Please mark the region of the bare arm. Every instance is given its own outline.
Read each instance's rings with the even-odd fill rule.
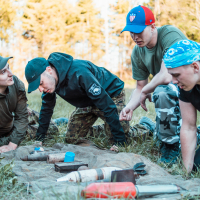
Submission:
[[[165,85],[170,83],[172,79],[172,76],[168,73],[167,69],[164,64],[164,62],[163,63],[162,61],[161,68],[158,74],[156,74],[152,80],[151,81],[151,82],[146,85],[142,90],[140,100],[140,104],[145,111],[147,111],[146,104],[145,106],[146,97],[147,99],[149,93],[153,92],[158,85]]]
[[[140,97],[142,89],[148,82],[148,79],[144,80],[137,81],[136,87],[137,88],[133,90],[131,97],[128,104],[126,106],[121,112],[120,115],[120,121],[124,120],[129,121],[132,119],[132,115],[134,110],[138,107],[139,107],[140,103]]]
[[[192,170],[194,161],[195,149],[197,140],[196,133],[197,130],[196,125],[197,115],[196,110],[192,104],[191,103],[187,103],[180,100],[179,99],[180,110],[181,108],[182,124],[180,134],[181,143],[181,147],[183,162],[187,172],[190,172]]]

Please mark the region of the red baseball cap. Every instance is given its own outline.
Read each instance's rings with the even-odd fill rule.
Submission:
[[[124,31],[129,31],[135,33],[141,33],[146,27],[147,26],[152,24],[155,23],[155,19],[153,14],[151,10],[148,8],[144,6],[138,5],[140,6],[135,7],[131,10],[129,12],[127,15],[126,20],[126,24],[125,28],[120,32],[122,33]]]

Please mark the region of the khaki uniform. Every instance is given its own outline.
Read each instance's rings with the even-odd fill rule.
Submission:
[[[26,135],[27,135],[29,139],[35,139],[38,127],[39,127],[38,121],[39,117],[39,113],[35,111],[30,109],[31,108],[27,108],[28,112],[28,125],[27,130],[25,134]],[[46,138],[50,139],[54,135],[58,132],[58,128],[51,119],[50,123],[46,136]],[[10,141],[10,136],[11,138],[14,128],[14,127],[7,133],[3,135],[5,136],[1,137],[0,138],[0,146],[7,145],[8,145]]]
[[[27,101],[25,89],[24,84],[15,76],[13,76],[14,84],[10,86],[8,86],[6,90],[6,94],[0,94],[0,146],[5,145],[6,145],[10,142],[11,142],[18,145],[23,139],[26,133],[26,131],[28,127],[28,118],[27,105]]]
[[[28,135],[30,139],[34,139],[35,138],[37,129],[39,125],[38,126],[39,113],[32,111],[29,107],[27,111],[27,101],[25,88],[23,83],[15,76],[13,76],[14,84],[8,87],[6,91],[6,94],[0,94],[0,146],[7,145],[11,142],[15,144],[19,145],[22,140],[24,139],[25,135]],[[51,121],[48,129],[47,134],[49,136],[53,134],[58,131],[58,129],[55,124]]]

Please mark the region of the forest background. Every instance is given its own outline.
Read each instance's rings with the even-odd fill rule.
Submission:
[[[135,45],[128,32],[120,33],[126,23],[126,16],[129,10],[135,6],[142,4],[149,7],[154,13],[156,20],[156,25],[159,26],[170,24],[179,28],[189,39],[200,42],[200,0],[151,0],[146,2],[139,0],[115,0],[111,1],[103,0],[103,15],[102,8],[95,5],[95,0],[4,0],[0,0],[0,55],[5,56],[12,56],[15,58],[10,60],[10,64],[14,74],[15,74],[25,83],[24,69],[28,61],[35,57],[44,57],[47,59],[50,53],[55,52],[64,52],[73,56],[73,58],[90,60],[96,65],[105,67],[116,74],[126,82],[132,79],[131,66],[131,62],[130,58],[132,50]]]
[[[190,39],[200,43],[200,0],[106,0],[0,0],[0,56],[13,56],[14,58],[8,61],[13,71],[27,86],[24,74],[24,70],[27,62],[35,57],[41,56],[47,59],[50,53],[57,51],[69,54],[78,59],[87,59],[91,61],[96,65],[105,67],[116,74],[133,88],[134,84],[132,77],[130,58],[134,44],[128,32],[120,33],[126,23],[126,16],[130,9],[140,4],[147,6],[153,11],[156,19],[156,25],[159,26],[169,24],[177,27]],[[9,164],[4,166],[0,165],[0,197],[7,199],[31,199],[28,189],[29,185],[14,184],[16,181],[16,176],[12,173],[13,161]],[[146,141],[137,141],[126,148],[119,150],[145,156],[155,163],[160,159],[159,148],[155,144],[152,136]],[[54,113],[53,118],[64,117],[69,118],[74,109],[74,107],[58,97]],[[136,110],[130,124],[131,125],[138,123],[142,116],[146,116],[150,118],[154,121],[156,115],[153,103],[147,102],[147,107],[150,112],[145,112],[141,107]],[[34,110],[39,112],[41,107],[41,93],[36,93],[27,94],[29,107]],[[188,180],[188,176],[182,169],[181,155],[177,163],[171,167],[167,165],[162,166],[170,173],[174,175],[180,175]],[[66,126],[59,126],[59,133],[52,139],[45,142],[45,146],[51,146],[57,142],[63,143],[65,139]],[[93,138],[93,141],[98,145],[108,148],[107,143],[103,138]],[[133,90],[126,88],[126,104]],[[200,172],[190,174],[190,178],[200,178]],[[28,145],[34,142],[27,139],[20,145]],[[200,116],[198,112],[197,126],[200,124]],[[199,197],[191,198],[187,197],[181,199],[199,199]],[[103,122],[99,120],[94,124],[100,124]],[[97,6],[96,2],[101,2],[101,6]]]

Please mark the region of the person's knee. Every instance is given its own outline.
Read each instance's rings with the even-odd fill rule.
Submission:
[[[121,125],[123,129],[125,134],[128,134],[129,132],[130,127],[129,122],[130,121],[123,121],[122,120]]]
[[[168,100],[168,96],[166,92],[160,92],[156,95],[158,95],[159,101],[161,101],[161,102],[166,100],[167,98]]]
[[[68,130],[67,130],[65,138],[65,141],[66,143],[75,144],[79,137],[80,136],[76,133],[78,132],[72,132]]]
[[[68,126],[68,128],[66,134],[65,141],[68,143],[75,143],[77,142],[79,138],[86,138],[88,134],[89,128],[91,127],[84,128],[86,127],[81,126],[81,124],[74,124],[70,123]]]
[[[178,95],[176,87],[172,84],[167,84],[169,85],[161,85],[157,86],[153,94],[153,95],[152,99],[155,104],[158,101],[156,100],[163,101],[168,100],[172,98],[172,99],[176,99],[178,98],[177,94]]]

